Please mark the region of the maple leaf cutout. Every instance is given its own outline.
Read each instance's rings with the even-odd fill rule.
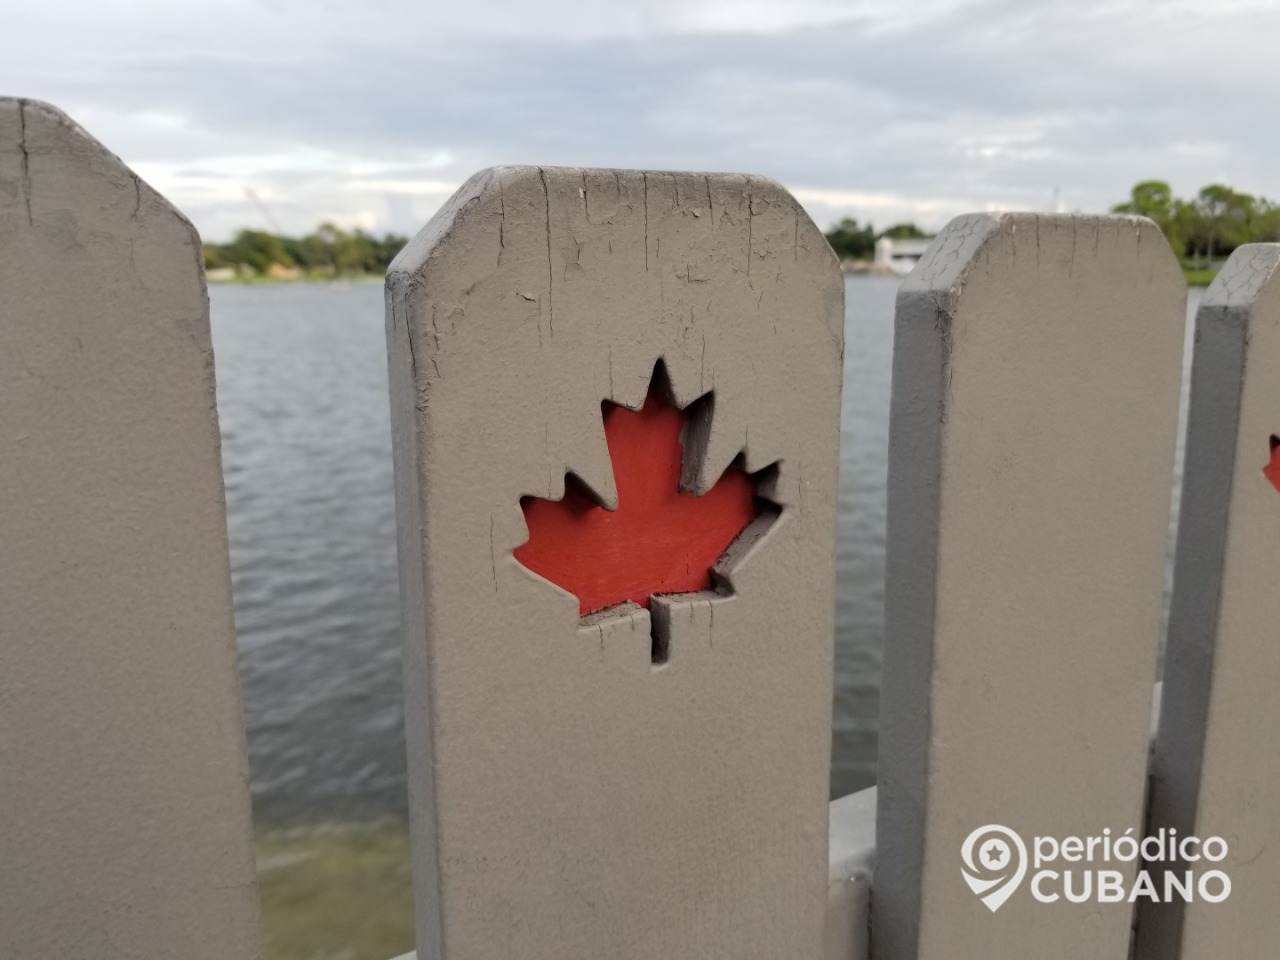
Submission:
[[[629,601],[648,608],[652,595],[703,591],[712,587],[712,568],[743,530],[763,511],[756,493],[760,474],[750,475],[732,465],[706,494],[697,497],[679,490],[683,456],[681,434],[689,415],[665,402],[658,394],[662,368],[657,369],[642,409],[635,411],[607,402],[602,404],[604,428],[618,495],[617,510],[610,512],[593,500],[572,475],[568,475],[563,500],[524,497],[521,501],[530,539],[513,554],[525,567],[578,597],[582,616]]]
[[[1264,474],[1276,489],[1280,492],[1280,436],[1272,435],[1270,439],[1271,460],[1263,470]]]

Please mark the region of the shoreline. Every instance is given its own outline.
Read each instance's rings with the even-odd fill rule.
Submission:
[[[338,276],[312,274],[294,277],[276,277],[257,275],[226,277],[206,277],[206,283],[210,286],[270,286],[300,284],[335,286],[382,283],[385,279],[384,274],[357,274]],[[869,276],[900,279],[906,276],[893,271],[846,262],[841,264],[842,272],[847,276]],[[1217,271],[1183,267],[1182,271],[1189,287],[1208,287],[1217,275]]]
[[[413,899],[408,824],[400,818],[387,817],[357,822],[324,821],[305,826],[255,829],[254,840],[257,879],[261,905],[265,960],[313,960],[317,957],[342,956],[380,958],[399,957],[414,948]]]
[[[255,275],[228,277],[206,277],[206,281],[209,286],[267,286],[301,284],[340,286],[348,286],[354,284],[381,283],[386,279],[384,274],[357,274],[337,276],[314,274],[295,277],[276,277]]]

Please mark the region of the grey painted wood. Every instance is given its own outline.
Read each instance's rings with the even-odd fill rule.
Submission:
[[[38,102],[0,99],[0,652],[0,956],[7,960],[119,957],[248,960],[259,955],[244,736],[237,681],[212,355],[199,240],[188,222],[108,151],[56,109]]]
[[[874,846],[876,788],[872,787],[836,800],[829,805],[828,891],[825,912],[825,940],[823,957],[827,960],[866,960],[868,955],[869,909]],[[408,953],[395,960],[416,960],[417,953]]]
[[[869,917],[875,849],[876,787],[871,787],[836,800],[830,803],[828,896],[826,915],[826,936],[824,957],[828,960],[867,960],[869,949]]]
[[[507,167],[473,177],[396,260],[388,274],[387,311],[403,613],[405,682],[419,957],[490,958],[815,957],[821,955],[826,896],[835,523],[844,286],[833,254],[793,198],[771,181],[740,176]],[[523,568],[511,554],[527,538],[520,497],[560,498],[568,470],[609,501],[615,491],[600,422],[602,399],[638,407],[658,358],[663,358],[680,406],[715,391],[710,432],[687,446],[686,484],[704,491],[741,452],[750,471],[781,463],[769,496],[784,507],[782,517],[747,550],[734,552],[721,567],[734,591],[661,598],[654,608],[579,621],[576,598]],[[669,630],[670,661],[655,669],[649,654],[654,623]]]
[[[938,237],[900,291],[897,310],[889,473],[886,627],[881,704],[876,873],[872,901],[873,954],[881,960],[937,960],[960,957],[1119,960],[1127,955],[1131,914],[1127,904],[1037,904],[1025,887],[993,914],[962,880],[961,847],[969,832],[995,822],[1023,835],[1089,835],[1140,827],[1174,456],[1186,292],[1178,265],[1153,223],[1137,218],[1016,215],[959,217]]]
[[[1181,511],[1160,726],[1153,760],[1151,829],[1176,828],[1181,836],[1221,836],[1231,850],[1223,863],[1175,864],[1176,871],[1222,869],[1232,880],[1232,892],[1225,902],[1143,906],[1138,931],[1138,955],[1146,960],[1271,956],[1280,940],[1280,915],[1274,907],[1280,883],[1280,750],[1277,688],[1280,684],[1280,593],[1275,584],[1277,551],[1280,547],[1280,494],[1261,471],[1271,458],[1269,438],[1280,430],[1280,246],[1269,243],[1238,248],[1205,295],[1198,310]]]

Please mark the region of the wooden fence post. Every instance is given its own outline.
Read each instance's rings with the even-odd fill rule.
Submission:
[[[1181,273],[1157,227],[1143,218],[1012,215],[957,218],[936,240],[898,294],[888,493],[886,632],[882,680],[876,857],[872,902],[873,955],[882,960],[935,960],[964,957],[1121,960],[1127,955],[1131,909],[1127,903],[1036,903],[1026,886],[1002,903],[1019,881],[1017,847],[1007,840],[977,895],[962,874],[962,846],[979,827],[1001,825],[1026,838],[1140,830],[1178,410],[1186,292]]]
[[[1280,751],[1277,688],[1280,684],[1280,593],[1274,580],[1280,549],[1280,287],[1280,244],[1238,247],[1206,294],[1198,311],[1181,510],[1160,725],[1153,762],[1151,830],[1176,829],[1180,838],[1224,838],[1227,857],[1170,864],[1180,878],[1219,869],[1230,879],[1230,894],[1223,902],[1207,902],[1198,891],[1192,903],[1143,904],[1138,927],[1138,955],[1146,960],[1272,956],[1280,939],[1280,915],[1275,908],[1280,879]],[[1221,893],[1221,880],[1209,879],[1210,895]]]
[[[245,751],[237,680],[212,358],[199,238],[186,219],[62,113],[36,101],[0,99],[0,934],[3,960],[94,960],[111,957],[249,960],[259,955]]]
[[[468,182],[391,266],[386,291],[399,526],[407,722],[420,958],[814,958],[821,953],[826,893],[834,543],[844,284],[829,246],[792,198],[775,183],[751,177],[531,168],[487,170]],[[713,576],[707,568],[745,525]]]

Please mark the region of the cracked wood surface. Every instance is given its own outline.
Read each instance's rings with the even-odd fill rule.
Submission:
[[[243,726],[238,692],[211,346],[199,240],[190,224],[116,158],[60,112],[39,102],[0,99],[0,480],[0,916],[0,958],[40,960],[50,957],[181,957],[185,960],[250,960],[260,956]]]
[[[825,895],[836,490],[843,333],[843,281],[826,241],[789,195],[770,180],[742,176],[544,168],[507,168],[482,172],[465,185],[390,267],[387,290],[411,788],[420,957],[817,957],[821,949]],[[704,442],[686,444],[682,486],[703,494],[741,453],[748,473],[781,462],[765,494],[783,513],[764,535],[750,528],[729,555],[736,593],[656,597],[650,611],[626,606],[580,621],[577,599],[520,566],[511,553],[526,540],[521,497],[561,498],[570,472],[607,502],[617,496],[600,415],[603,399],[638,410],[658,358],[663,358],[677,406],[714,392],[714,416]],[[669,639],[669,660],[657,670],[651,662],[651,623],[660,621]]]

